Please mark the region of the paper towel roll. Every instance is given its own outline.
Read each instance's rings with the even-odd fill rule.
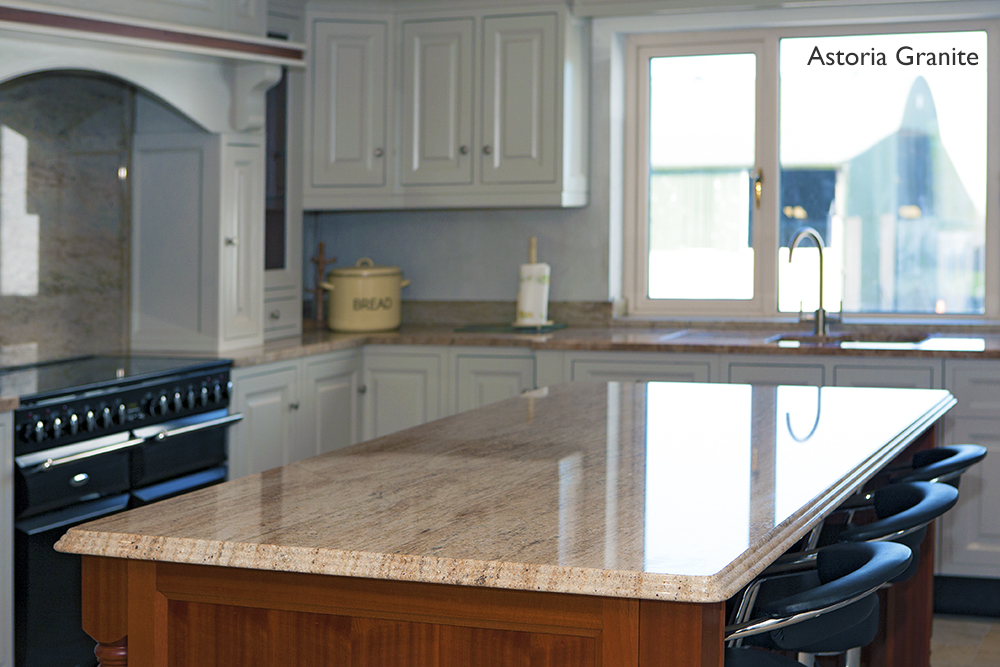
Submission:
[[[515,325],[540,326],[548,323],[547,316],[549,284],[551,267],[546,263],[520,264],[520,282],[517,303],[517,317]]]

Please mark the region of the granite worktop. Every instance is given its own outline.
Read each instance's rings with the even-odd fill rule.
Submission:
[[[55,547],[63,552],[101,556],[381,579],[636,598],[710,602],[729,598],[955,404],[949,391],[935,390],[611,382],[557,385],[310,459],[72,528]]]
[[[393,332],[352,334],[330,332],[309,322],[302,336],[272,341],[260,346],[228,353],[238,368],[367,345],[444,345],[522,347],[539,350],[616,351],[684,353],[722,353],[780,355],[814,355],[897,356],[973,359],[1000,359],[1000,334],[950,333],[914,334],[915,342],[904,340],[910,332],[901,334],[897,331],[883,333],[871,329],[851,331],[850,335],[866,340],[819,344],[780,339],[795,332],[773,329],[739,329],[571,327],[543,333],[464,332],[455,327],[407,325]]]

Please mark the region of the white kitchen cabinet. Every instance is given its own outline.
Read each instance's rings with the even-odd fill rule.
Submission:
[[[308,17],[310,60],[305,109],[305,170],[304,205],[308,208],[322,208],[321,203],[335,209],[337,199],[351,197],[380,197],[387,194],[389,148],[387,131],[390,69],[387,50],[391,34],[391,17],[387,15],[362,16],[320,13]]]
[[[996,510],[1000,505],[1000,363],[946,359],[945,364],[945,385],[959,401],[946,418],[945,444],[975,443],[988,448],[987,458],[962,475],[959,503],[941,519],[938,573],[945,575],[1000,578],[1000,514]]]
[[[488,17],[483,20],[483,94],[484,106],[482,114],[482,181],[489,184],[537,183],[556,182],[557,146],[556,135],[557,115],[551,112],[557,105],[557,17],[555,13],[525,16]]]
[[[303,358],[303,380],[302,407],[298,439],[300,443],[296,453],[297,459],[321,454],[357,443],[361,438],[361,377],[362,367],[360,350],[351,350]]]
[[[13,438],[14,421],[12,412],[0,413],[0,554],[4,554],[0,561],[0,616],[0,667],[13,667],[13,641],[14,637],[13,624],[13,600],[14,596],[13,563],[14,543],[13,545],[14,487],[13,469],[14,461]]]
[[[526,391],[535,388],[535,360],[533,352],[529,349],[467,348],[453,348],[453,360],[456,413],[475,408],[517,396]]]
[[[264,258],[264,340],[302,335],[302,219],[303,131],[301,121],[304,113],[305,75],[302,71],[283,68],[282,79],[266,93],[266,176]],[[270,37],[304,43],[304,12],[273,4],[269,7],[268,32]]]
[[[973,443],[987,447],[988,453],[985,459],[971,468],[961,478],[960,497],[956,506],[941,518],[940,552],[938,556],[937,574],[949,575],[1000,578],[1000,514],[997,510],[1000,505],[1000,420],[950,417],[946,420],[947,426],[945,440],[947,444]]]
[[[313,7],[309,13],[310,41],[313,63],[307,100],[305,208],[322,210],[432,208],[582,206],[587,204],[589,127],[587,23],[574,18],[564,5],[527,10],[485,7],[347,15]],[[337,56],[338,48],[353,49],[353,60]],[[388,46],[384,61],[376,53],[384,38]],[[336,100],[354,100],[351,109],[341,110]],[[382,122],[381,144],[371,139]]]
[[[232,428],[230,436],[230,477],[235,478],[291,463],[357,443],[360,439],[361,411],[360,389],[361,365],[361,350],[351,349],[233,370],[233,412],[241,412],[245,417]]]
[[[400,176],[403,186],[428,185],[468,185],[472,183],[474,156],[470,154],[473,143],[473,50],[474,21],[471,17],[449,20],[425,20],[405,21],[401,22],[402,40],[401,66],[403,84]]]
[[[449,414],[447,399],[448,393],[448,348],[431,346],[367,346],[364,353],[363,412],[363,438],[367,440],[431,421]]]
[[[263,212],[264,186],[262,137],[258,135],[223,135],[203,133],[136,134],[133,145],[132,267],[131,312],[131,346],[134,351],[179,351],[218,352],[260,344],[263,340]]]
[[[233,479],[288,464],[301,448],[297,446],[297,418],[300,405],[300,360],[293,360],[234,370],[232,374],[233,390],[231,411],[241,413],[244,417],[229,430],[229,477]]]

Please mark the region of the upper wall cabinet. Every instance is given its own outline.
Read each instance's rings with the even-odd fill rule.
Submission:
[[[578,207],[587,204],[588,122],[588,64],[586,23],[572,17],[563,6],[516,12],[489,8],[386,14],[342,14],[314,8],[308,15],[311,63],[306,112],[305,209],[316,210],[499,207]]]

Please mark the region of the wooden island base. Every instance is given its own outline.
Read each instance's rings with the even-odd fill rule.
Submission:
[[[700,604],[388,581],[83,556],[84,630],[99,643],[95,651],[103,667],[134,665],[160,667],[330,665],[352,667],[721,667],[725,603]],[[913,579],[882,594],[883,628],[888,629],[866,652],[866,665],[909,667],[929,665],[931,567],[927,566]]]

